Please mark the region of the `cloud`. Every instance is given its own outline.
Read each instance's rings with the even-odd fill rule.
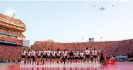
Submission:
[[[6,9],[5,13],[7,14],[5,15],[12,16],[16,13],[16,10],[12,8],[7,8],[9,9]]]

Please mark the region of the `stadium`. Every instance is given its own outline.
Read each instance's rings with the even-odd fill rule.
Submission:
[[[26,31],[26,27],[24,23],[21,20],[10,17],[3,14],[0,14],[0,35],[0,53],[1,63],[14,63],[10,65],[14,65],[18,66],[15,68],[11,68],[9,67],[13,67],[12,66],[8,66],[10,70],[21,70],[18,63],[21,63],[22,59],[21,57],[24,50],[29,50],[33,49],[37,51],[57,50],[57,49],[63,51],[64,49],[69,50],[78,51],[82,51],[86,50],[86,48],[92,49],[94,48],[100,50],[104,50],[106,51],[106,55],[107,61],[112,57],[110,56],[114,56],[116,60],[116,64],[118,62],[131,62],[133,59],[133,39],[124,40],[118,41],[105,41],[95,42],[93,38],[91,38],[90,37],[89,42],[80,42],[64,43],[56,42],[52,40],[42,41],[35,41],[35,42],[30,48],[25,46],[24,43],[25,37],[22,33]],[[91,64],[88,64],[88,66],[84,65],[83,64],[78,66],[78,61],[80,61],[81,60],[74,61],[76,60],[72,59],[70,64],[71,64],[75,62],[77,63],[77,66],[74,64],[75,66],[72,67],[79,67],[80,66],[83,68],[87,68],[88,70],[97,70],[97,69],[92,67],[90,66]],[[51,68],[57,64],[50,64],[46,63],[46,65],[51,65]],[[92,65],[93,66],[98,65],[92,63]],[[24,67],[25,66],[20,64],[20,66]],[[108,66],[111,63],[107,63]],[[90,67],[93,69],[88,69]],[[52,62],[52,58],[51,61],[48,62]],[[53,59],[53,61],[57,61],[55,60]],[[64,67],[63,65],[60,67]],[[3,66],[7,66],[5,65],[3,65]],[[26,69],[21,69],[24,70]],[[49,59],[51,58],[47,58]],[[38,59],[37,61],[39,61]],[[2,68],[2,64],[1,66]],[[128,68],[130,68],[129,66]],[[31,66],[32,68],[32,65]]]
[[[87,41],[78,41],[78,42],[63,42],[63,41],[56,41],[56,40],[54,40],[54,37],[57,37],[55,39],[63,37],[68,36],[65,38],[62,39],[67,39],[69,36],[74,36],[79,34],[76,34],[76,28],[78,33],[79,32],[82,36],[83,34],[88,34],[86,32],[84,33],[84,31],[80,30],[78,30],[78,27],[85,25],[81,29],[85,28],[84,30],[87,30],[86,27],[88,28],[85,23],[86,21],[83,21],[86,20],[86,19],[84,19],[85,15],[89,16],[94,19],[93,21],[91,19],[87,19],[87,21],[94,23],[101,22],[102,25],[102,22],[105,22],[105,20],[103,21],[100,20],[101,17],[104,17],[104,19],[107,19],[107,18],[105,18],[107,16],[103,15],[106,11],[107,14],[110,14],[110,12],[107,12],[112,10],[112,7],[114,9],[115,6],[119,7],[116,5],[113,4],[112,5],[108,4],[108,8],[106,8],[106,6],[102,6],[100,7],[98,5],[93,5],[91,6],[89,5],[92,9],[91,11],[88,11],[94,14],[90,14],[89,15],[86,13],[87,10],[84,7],[79,6],[80,4],[77,3],[75,4],[74,2],[71,6],[71,3],[68,4],[67,6],[67,1],[66,4],[63,2],[60,3],[61,5],[58,6],[58,4],[52,3],[47,4],[47,1],[46,4],[48,8],[44,8],[48,10],[43,11],[43,12],[39,12],[44,14],[41,14],[41,16],[40,16],[40,14],[38,14],[37,15],[32,13],[36,12],[37,13],[37,10],[35,10],[32,8],[30,10],[25,2],[26,7],[28,8],[27,10],[25,9],[24,11],[22,11],[23,10],[23,8],[20,9],[19,7],[18,10],[22,11],[24,14],[25,10],[27,11],[26,14],[26,17],[29,17],[28,20],[36,23],[36,26],[33,26],[33,28],[34,30],[31,29],[31,31],[29,32],[28,33],[30,34],[31,38],[34,37],[43,39],[42,37],[42,35],[45,35],[46,38],[50,37],[50,39],[46,40],[46,39],[40,41],[39,40],[35,40],[35,42],[32,45],[30,43],[31,40],[27,40],[27,36],[24,34],[29,29],[32,28],[32,26],[31,25],[28,25],[29,27],[27,27],[27,24],[25,23],[27,18],[22,20],[25,20],[25,22],[23,21],[19,18],[19,19],[15,17],[15,13],[10,13],[11,14],[11,16],[7,15],[8,14],[0,13],[0,70],[133,70],[133,39],[132,38],[117,40],[102,40],[102,37],[100,37],[101,40],[100,41],[95,40],[95,38],[91,37]],[[93,26],[92,24],[92,29],[95,29],[96,28],[96,31],[97,29],[101,28],[99,24],[97,24]],[[41,24],[47,22],[48,25],[49,23],[55,23],[55,24],[51,24],[50,27],[44,24],[45,26],[38,24],[41,23]],[[83,20],[80,22],[78,21],[79,20],[79,18],[76,18],[78,16],[75,13],[79,14],[80,19],[83,18]],[[42,7],[35,5],[36,6],[36,9],[42,10]],[[99,32],[97,33],[98,35],[102,35],[102,33],[99,33],[102,32],[102,31],[98,30]],[[25,18],[23,15],[24,15],[19,13],[19,14],[21,17]],[[62,23],[62,22],[67,24],[58,24],[54,22]],[[74,23],[74,19],[77,21],[76,24],[71,24]],[[109,24],[112,20],[106,20]],[[103,31],[109,28],[108,27],[103,28]],[[45,29],[43,30],[43,28],[48,27],[48,29],[45,30]],[[109,33],[113,35],[110,31],[107,31],[107,33]],[[50,32],[50,36],[47,36],[48,35],[47,32]],[[43,15],[43,16],[48,16],[46,18],[41,17]],[[85,5],[86,8],[88,4],[83,3]],[[118,14],[119,16],[121,15],[119,13],[115,14],[115,16]],[[69,17],[68,17],[70,20],[67,19],[67,14]],[[57,36],[53,36],[54,34],[57,34]],[[76,39],[71,37],[69,39]],[[119,29],[122,31],[121,28],[117,27]],[[111,25],[105,24],[105,25],[111,26]],[[65,26],[66,26],[67,30],[65,30]],[[34,35],[32,36],[32,30]],[[113,17],[114,20],[117,18]],[[89,30],[92,31],[92,34],[94,30]],[[109,18],[111,18],[111,16],[109,15]],[[97,22],[94,22],[95,20],[97,20]],[[124,31],[122,32],[124,36]],[[108,9],[108,8],[111,8],[111,10]],[[34,10],[34,12],[33,11],[31,12],[31,10]],[[38,18],[38,15],[39,15],[40,18]],[[68,32],[69,34],[66,33],[64,32]],[[22,4],[18,5],[18,7]],[[30,11],[30,13],[27,10],[29,10]],[[76,12],[72,12],[76,10]],[[124,18],[126,15],[124,14]],[[82,23],[82,24],[78,24],[78,23]],[[53,31],[57,29],[57,31]],[[55,32],[59,32],[59,34]],[[118,35],[118,36],[122,36],[122,35]],[[44,20],[45,22],[41,21]],[[70,7],[68,5],[70,4]],[[79,6],[79,7],[76,7],[76,6]],[[84,15],[81,15],[81,13]],[[49,16],[52,16],[52,17],[49,17]],[[68,27],[66,25],[68,24]],[[91,24],[88,25],[91,26]],[[56,27],[56,24],[58,27]],[[75,29],[75,30],[72,30],[72,29]],[[91,36],[91,33],[90,33],[90,36]],[[59,37],[59,36],[62,36],[62,37]],[[109,38],[112,38],[113,36]],[[75,5],[73,6],[73,4]],[[54,11],[52,9],[54,9]],[[66,11],[65,9],[67,9]],[[47,11],[46,13],[45,11]],[[49,11],[50,13],[48,13]],[[62,12],[64,12],[63,14]],[[47,18],[49,18],[48,20]],[[128,18],[130,20],[130,18]],[[125,21],[126,19],[124,19]],[[27,21],[27,23],[29,22]],[[116,20],[115,22],[117,22]],[[69,23],[67,23],[68,21]],[[125,24],[125,22],[123,22]],[[121,26],[122,24],[120,24]],[[115,26],[113,26],[114,28]],[[37,27],[39,27],[38,29]],[[60,28],[59,30],[58,28]],[[71,31],[73,31],[73,33]],[[119,34],[118,32],[117,34]],[[65,34],[67,34],[67,35],[65,35]],[[125,35],[127,35],[126,33]],[[82,1],[81,4],[82,4]],[[38,3],[41,4],[41,3]],[[85,11],[85,12],[82,12]],[[94,13],[97,12],[97,13]],[[51,15],[48,15],[51,14]],[[73,17],[76,16],[76,17]],[[93,17],[96,16],[96,17]],[[130,29],[129,32],[130,32]],[[46,33],[45,33],[46,30]],[[70,30],[70,33],[69,33]],[[30,3],[28,5],[30,4]],[[34,3],[33,4],[34,5]],[[24,7],[25,8],[25,6]],[[132,13],[132,11],[131,12]],[[53,30],[52,29],[53,28]],[[82,39],[83,40],[83,38]]]

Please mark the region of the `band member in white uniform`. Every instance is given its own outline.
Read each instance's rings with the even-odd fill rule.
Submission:
[[[83,64],[84,60],[84,52],[82,51],[80,53],[81,61]]]
[[[41,58],[41,51],[38,51],[37,56],[39,58]]]
[[[54,49],[53,54],[53,62],[56,62],[56,53],[57,53]]]
[[[93,58],[93,60],[96,64],[97,60],[97,51],[94,47],[94,50],[92,52]]]
[[[40,63],[41,59],[41,51],[38,51],[37,54],[37,63],[39,61]]]
[[[97,61],[100,62],[101,50],[97,50]]]
[[[60,60],[60,55],[61,53],[59,49],[58,49],[56,54],[57,62],[58,64],[60,61],[59,58]]]
[[[50,58],[50,54],[51,52],[48,48],[47,53],[47,57]]]
[[[90,49],[90,60],[92,64],[93,60],[93,56],[92,51],[94,50]]]
[[[63,52],[63,60],[64,64],[65,64],[67,60],[66,61],[67,57],[67,53],[66,48]]]
[[[50,54],[51,52],[48,48],[47,53],[47,62],[50,62]]]
[[[55,54],[53,50],[52,50],[50,54],[50,60],[53,64],[54,60]]]
[[[28,50],[27,55],[27,61],[30,62],[31,60],[31,52],[32,51]]]
[[[27,53],[25,49],[22,53],[22,62],[24,63],[26,60],[26,53]]]
[[[79,56],[77,55],[79,55],[77,51],[74,53],[75,59],[76,64],[77,63],[79,58]]]
[[[37,52],[32,49],[31,54],[32,62],[35,62],[36,53]]]
[[[45,50],[41,53],[43,53],[43,63],[47,61],[46,60],[47,54]]]
[[[85,51],[86,57],[86,61],[89,62],[90,58],[90,51],[87,47]]]

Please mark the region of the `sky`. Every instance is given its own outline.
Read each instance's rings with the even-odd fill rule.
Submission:
[[[115,40],[132,39],[133,37],[133,2],[129,1],[121,0],[122,1],[118,0],[114,1],[0,1],[0,13],[6,14],[6,12],[8,9],[12,9],[15,11],[16,15],[16,17],[24,22],[26,26],[26,30],[25,34],[26,36],[26,40],[30,40],[32,45],[34,42],[35,41],[44,41],[50,39],[54,40],[56,42],[75,42],[88,41],[88,38],[95,38],[95,41],[100,41]],[[104,10],[99,10],[100,7],[104,7],[106,9]],[[102,40],[101,38],[102,36]]]

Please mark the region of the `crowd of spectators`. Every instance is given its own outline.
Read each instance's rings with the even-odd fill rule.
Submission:
[[[22,45],[22,41],[21,41],[16,38],[6,36],[2,36],[1,34],[0,39],[1,41],[14,42],[18,45]]]
[[[107,51],[107,55],[110,56],[110,55],[117,56],[125,56],[129,53],[133,52],[133,39],[131,39],[129,40],[115,41],[108,41],[94,42],[84,42],[70,43],[60,43],[54,42],[40,41],[36,41],[32,47],[33,48],[37,50],[41,50],[46,49],[44,50],[50,49],[54,49],[52,50],[57,49],[59,49],[64,50],[62,49],[75,50],[85,50],[87,48],[91,48],[89,49],[94,48],[101,50],[105,50]]]
[[[14,42],[18,45],[22,45],[22,41],[21,41],[17,39],[18,37],[23,38],[25,38],[24,34],[23,36],[21,32],[17,32],[12,30],[7,30],[0,28],[0,33],[3,33],[3,35],[0,35],[0,40],[4,41],[13,42]],[[19,35],[17,36],[11,36],[10,34],[15,35]],[[6,36],[5,34],[6,32]]]
[[[14,46],[4,45],[0,45],[0,62],[8,61],[9,62],[14,62],[16,60],[20,59],[22,50],[23,50],[23,47]]]

